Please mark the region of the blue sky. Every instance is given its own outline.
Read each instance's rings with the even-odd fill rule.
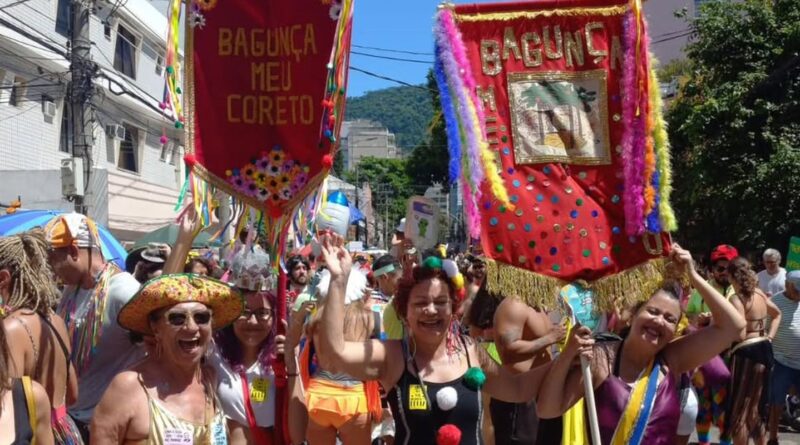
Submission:
[[[430,55],[416,55],[386,52],[353,47],[352,51],[374,54],[383,56],[432,61],[433,43],[432,35],[433,17],[439,4],[438,0],[402,0],[398,1],[380,0],[355,0],[353,39],[351,44],[355,45],[425,53]],[[351,55],[351,66],[414,84],[424,83],[430,64],[412,63],[379,59],[356,54]],[[392,82],[375,78],[351,69],[349,79],[348,95],[352,97],[361,95],[365,92],[398,85]]]
[[[371,57],[353,53],[351,57],[351,66],[379,75],[414,84],[424,83],[426,74],[432,63],[433,40],[432,35],[433,19],[441,0],[355,0],[353,40],[353,52],[389,57],[429,61],[431,64],[405,62]],[[653,38],[686,28],[686,24],[672,16],[672,10],[688,7],[693,12],[693,0],[653,0],[644,4],[650,23],[650,34]],[[348,97],[358,97],[366,92],[399,85],[394,82],[373,77],[351,69],[349,79]],[[658,43],[651,47],[661,61],[666,62],[682,54],[681,48],[686,40],[680,40]],[[166,10],[167,0],[151,0],[158,9]],[[454,3],[487,3],[494,0],[455,0]],[[422,54],[410,54],[362,48],[367,47],[413,52]]]
[[[426,53],[431,54],[433,49],[432,27],[439,0],[355,0],[353,45]],[[649,20],[651,38],[657,41],[650,48],[663,63],[682,56],[682,49],[687,37],[677,39],[663,38],[688,27],[684,21],[673,16],[672,11],[686,7],[692,14],[694,10],[694,0],[652,0],[645,3],[645,11]],[[424,83],[430,65],[378,59],[352,53],[351,66],[414,84]],[[353,97],[362,96],[365,92],[398,85],[390,81],[378,79],[351,69],[349,80],[348,96]],[[401,58],[424,60],[433,60],[433,55],[416,55],[370,50],[353,46],[352,51]],[[487,3],[500,0],[450,0],[456,3]]]

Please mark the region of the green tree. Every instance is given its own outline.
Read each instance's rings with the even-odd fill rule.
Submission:
[[[686,50],[692,70],[679,95],[668,112],[675,175],[673,201],[681,223],[680,238],[696,250],[706,252],[719,242],[735,244],[746,253],[769,246],[785,250],[790,235],[800,235],[800,72],[800,3],[796,0],[776,0],[770,3],[759,0],[746,0],[741,2],[715,1],[704,3],[692,24],[696,36]]]
[[[396,145],[405,151],[409,151],[425,140],[427,127],[433,113],[431,103],[427,93],[418,87],[406,86],[400,86],[370,92],[358,97],[348,98],[345,112],[347,120],[366,119],[381,123],[396,135]]]
[[[376,221],[385,221],[388,211],[388,225],[390,238],[394,227],[406,213],[406,207],[408,198],[413,195],[414,189],[410,178],[407,173],[405,159],[384,159],[372,157],[364,157],[354,169],[344,175],[346,181],[360,187],[363,183],[368,182],[372,190],[373,198],[373,209]]]
[[[676,59],[664,64],[656,67],[656,72],[659,82],[669,82],[675,78],[683,78],[690,75],[692,68],[691,60],[685,59]]]
[[[442,183],[445,189],[449,186],[448,173],[449,152],[447,146],[447,139],[437,85],[432,71],[428,72],[427,79],[427,87],[430,92],[430,101],[433,111],[433,115],[427,127],[425,141],[416,146],[410,155],[407,163],[408,173],[414,184],[423,185],[432,185],[437,182]]]

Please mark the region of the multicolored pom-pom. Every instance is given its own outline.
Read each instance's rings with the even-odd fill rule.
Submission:
[[[481,390],[484,385],[486,380],[486,376],[482,369],[477,367],[470,367],[464,375],[464,383],[468,388],[472,390],[477,391]]]
[[[441,427],[437,432],[436,439],[436,445],[458,445],[461,439],[462,433],[458,427],[452,424],[446,424]]]
[[[423,262],[422,266],[425,268],[432,269],[442,269],[443,265],[442,261],[440,258],[433,256],[426,258]]]

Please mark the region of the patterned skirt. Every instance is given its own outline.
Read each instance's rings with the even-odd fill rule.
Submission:
[[[768,417],[768,394],[769,377],[773,362],[773,356],[772,345],[766,337],[760,337],[744,340],[733,347],[730,352],[730,364],[731,376],[725,413],[725,426],[722,433],[724,438],[734,438],[744,430],[748,431],[750,437],[759,438],[764,436],[766,432],[766,421]]]

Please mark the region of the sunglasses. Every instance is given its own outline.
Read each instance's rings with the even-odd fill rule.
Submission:
[[[204,326],[210,323],[212,316],[211,312],[207,311],[202,311],[200,312],[195,312],[191,313],[187,312],[176,312],[168,313],[166,317],[169,324],[176,327],[186,326],[190,315],[197,326]]]
[[[258,320],[264,321],[268,320],[272,317],[274,313],[272,309],[266,308],[258,308],[260,309],[253,310],[245,309],[238,318],[241,320],[249,320],[253,315]]]
[[[727,269],[727,267],[725,266],[719,266],[715,268],[715,271],[719,273],[725,272]]]

